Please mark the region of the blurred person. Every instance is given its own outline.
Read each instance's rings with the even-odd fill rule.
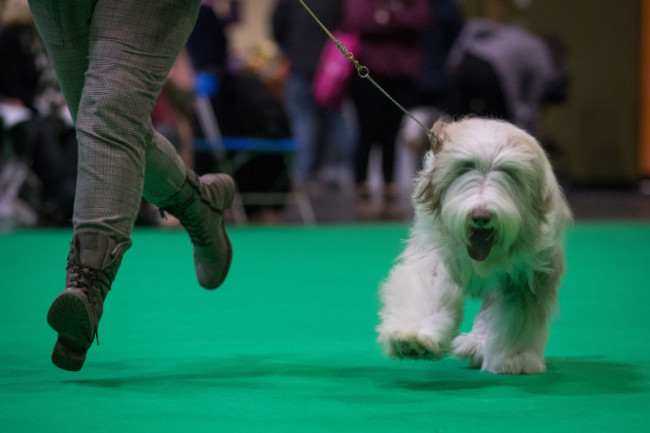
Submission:
[[[288,71],[287,60],[280,54],[276,45],[271,40],[265,40],[250,49],[241,59],[241,69],[230,68],[223,76],[219,90],[212,101],[222,135],[231,139],[241,138],[240,147],[236,144],[226,152],[230,167],[233,172],[239,191],[243,194],[286,193],[290,190],[292,153],[279,151],[276,145],[292,137],[290,122],[282,101],[282,90]],[[245,210],[249,220],[265,223],[280,222],[286,204],[280,200],[273,200],[269,203],[251,203],[244,199]]]
[[[207,175],[200,177],[187,168],[172,145],[152,127],[151,118],[153,107],[174,62],[192,30],[200,5],[200,0],[90,0],[62,2],[30,0],[34,20],[52,61],[75,124],[78,147],[78,171],[73,218],[73,236],[67,261],[65,290],[56,297],[48,312],[47,322],[59,334],[51,357],[54,364],[63,369],[77,371],[83,366],[87,351],[96,337],[105,299],[119,268],[124,254],[131,246],[131,234],[142,197],[179,219],[189,234],[194,246],[195,269],[199,285],[212,290],[222,284],[230,268],[232,248],[224,226],[224,210],[230,207],[235,188],[233,180],[227,175]]]
[[[344,5],[343,29],[360,34],[360,53],[354,53],[360,64],[368,68],[373,79],[400,104],[407,107],[413,104],[418,81],[422,70],[422,54],[420,43],[422,33],[430,21],[429,0],[345,0]],[[368,80],[355,79],[351,87],[351,95],[355,105],[359,124],[359,138],[354,158],[354,172],[358,214],[362,217],[371,217],[375,214],[367,181],[368,167],[371,148],[377,144],[382,150],[383,200],[382,215],[392,218],[400,216],[397,189],[394,183],[396,140],[402,118],[402,112],[395,106]]]
[[[226,28],[232,17],[216,13],[217,6],[221,10],[225,6],[230,6],[233,2],[226,0],[201,0],[197,19],[185,45],[186,57],[193,72],[192,77],[193,81],[191,85],[195,96],[205,97],[214,105],[219,96],[219,92],[228,73],[228,62],[229,58]],[[212,171],[218,164],[218,159],[212,147],[213,143],[205,149],[201,146],[193,146],[194,166],[198,173],[204,173]],[[213,117],[205,111],[207,107],[201,104],[195,104],[192,119],[193,137],[202,140],[210,133],[203,130],[212,126],[204,123]],[[173,92],[180,96],[183,93]],[[217,134],[219,129],[217,124]]]
[[[11,152],[20,156],[24,154],[29,155],[26,142],[29,134],[29,127],[23,127],[34,119],[36,112],[35,104],[40,74],[35,59],[35,55],[37,35],[31,18],[31,14],[26,0],[9,0],[0,6],[0,57],[3,61],[0,71],[0,146],[6,142],[12,146]],[[1,152],[0,156],[10,153],[0,147]]]
[[[239,137],[267,139],[282,139],[291,135],[282,103],[281,89],[286,78],[286,62],[280,60],[275,45],[267,40],[255,46],[241,58],[232,55],[228,50],[227,26],[238,19],[238,8],[236,2],[225,0],[202,0],[196,24],[186,44],[186,48],[197,78],[197,92],[209,98],[217,125],[216,132],[226,137]],[[287,168],[282,155],[265,152],[253,152],[243,149],[222,151],[207,140],[197,150],[196,169],[199,173],[208,171],[215,167],[222,167],[232,174],[241,193],[282,192],[288,190]],[[263,206],[246,204],[244,208],[248,221],[265,222],[279,221],[283,206]],[[205,138],[211,116],[204,105],[196,108],[201,117],[195,130],[199,139]]]
[[[3,61],[0,70],[0,103],[22,106],[35,112],[35,101],[40,74],[35,59],[35,47],[37,36],[33,24],[29,7],[26,0],[7,0],[0,10],[0,57]]]
[[[452,108],[451,78],[446,67],[447,57],[462,28],[464,20],[459,6],[456,0],[429,0],[430,9],[432,18],[422,34],[420,44],[423,55],[423,66],[418,81],[414,107],[410,110],[414,117],[426,125],[432,125],[442,116],[448,115]],[[421,126],[405,115],[403,119],[398,139],[398,143],[405,146],[413,157],[413,171],[418,171],[422,164],[424,153],[430,149],[430,142],[427,135],[422,133]]]
[[[480,116],[489,116],[507,120],[535,135],[538,129],[539,111],[549,85],[555,78],[558,72],[555,67],[548,47],[543,39],[518,26],[504,22],[503,0],[483,0],[482,5],[482,17],[470,20],[465,25],[451,51],[448,60],[448,68],[454,80],[455,95],[455,114],[460,115],[474,114]]]
[[[420,42],[423,55],[423,66],[419,77],[417,95],[415,103],[419,105],[436,107],[444,112],[448,110],[449,98],[449,82],[450,78],[446,66],[447,58],[452,47],[462,29],[464,20],[457,0],[429,0],[431,19],[428,26],[424,30]]]
[[[0,177],[10,177],[14,188],[8,188],[6,184],[0,190],[0,200],[5,208],[0,210],[0,214],[13,214],[9,209],[24,200],[31,208],[35,216],[34,222],[40,225],[60,225],[69,220],[72,214],[72,205],[76,175],[76,141],[71,127],[67,121],[67,108],[62,104],[58,87],[50,78],[53,72],[35,28],[27,0],[8,0],[0,9],[0,58],[5,60],[0,68],[0,143],[6,147],[0,149]],[[25,173],[26,177],[21,181],[15,170]],[[12,190],[20,192],[15,198],[8,197]]]
[[[224,0],[201,0],[201,3],[196,23],[190,35],[186,44],[186,49],[193,68],[199,73],[212,73],[220,76],[224,71],[226,67],[228,58],[228,43],[225,31],[228,23],[228,17],[225,18],[215,12],[216,6],[225,3]]]
[[[289,61],[290,68],[284,91],[284,102],[290,119],[293,135],[300,145],[294,172],[294,181],[300,186],[311,180],[315,180],[317,174],[321,169],[321,175],[325,175],[326,165],[338,166],[339,172],[349,171],[356,132],[355,124],[343,107],[339,108],[330,108],[319,105],[314,99],[313,90],[314,80],[323,47],[327,43],[332,43],[299,2],[295,0],[279,0],[273,12],[272,25],[274,38]],[[311,0],[308,5],[324,24],[331,29],[335,29],[341,25],[343,0]]]

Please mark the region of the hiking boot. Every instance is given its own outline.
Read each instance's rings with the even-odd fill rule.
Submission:
[[[208,174],[198,177],[193,171],[188,171],[187,181],[178,193],[168,200],[159,205],[162,212],[166,212],[177,218],[188,233],[193,244],[195,269],[199,284],[206,289],[214,289],[220,286],[226,278],[232,259],[232,246],[225,230],[224,210],[230,208],[235,192],[235,184],[232,178],[225,174]]]
[[[103,303],[114,279],[124,253],[131,245],[130,241],[117,243],[103,234],[88,232],[82,232],[73,236],[66,271],[66,287],[53,302],[47,314],[47,323],[59,334],[51,359],[55,365],[65,370],[74,371],[80,370],[85,360],[87,351],[97,335],[98,324],[103,312]]]

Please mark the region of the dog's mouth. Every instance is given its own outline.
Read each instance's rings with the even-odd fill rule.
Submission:
[[[494,242],[494,229],[488,228],[476,228],[478,229],[473,229],[469,239],[469,244],[467,247],[467,252],[472,259],[476,261],[484,261],[489,255]]]

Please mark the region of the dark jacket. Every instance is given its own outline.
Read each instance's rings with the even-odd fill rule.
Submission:
[[[361,47],[358,54],[354,53],[361,64],[369,68],[370,73],[395,78],[419,78],[422,66],[422,54],[420,45],[421,33],[429,23],[430,13],[428,0],[344,0],[343,29],[359,34],[361,38]]]
[[[0,58],[2,62],[0,69],[0,97],[17,98],[28,108],[33,109],[40,74],[37,68],[32,50],[32,46],[35,36],[33,28],[29,26],[15,25],[0,28]]]
[[[329,42],[329,38],[298,0],[279,0],[273,14],[272,21],[273,34],[276,41],[287,56],[290,62],[291,73],[295,74],[308,79],[313,79],[321,52],[325,43]],[[331,31],[337,29],[340,23],[342,10],[342,0],[310,0],[308,4],[310,8],[323,24]]]

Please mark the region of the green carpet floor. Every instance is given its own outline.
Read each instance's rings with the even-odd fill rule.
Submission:
[[[224,286],[215,292],[204,291],[195,282],[189,241],[183,233],[138,229],[109,296],[99,332],[100,345],[91,347],[84,369],[77,374],[56,369],[49,360],[56,334],[45,323],[46,310],[63,285],[70,231],[29,231],[0,236],[0,432],[413,432],[650,432],[650,224],[577,224],[567,236],[568,271],[561,290],[561,311],[553,326],[547,353],[548,372],[537,376],[499,376],[468,369],[464,363],[450,358],[437,362],[391,360],[383,356],[375,340],[378,284],[386,275],[407,234],[407,225],[294,228],[232,228],[231,236],[236,249],[231,275]],[[479,305],[469,303],[463,330],[468,328]]]

